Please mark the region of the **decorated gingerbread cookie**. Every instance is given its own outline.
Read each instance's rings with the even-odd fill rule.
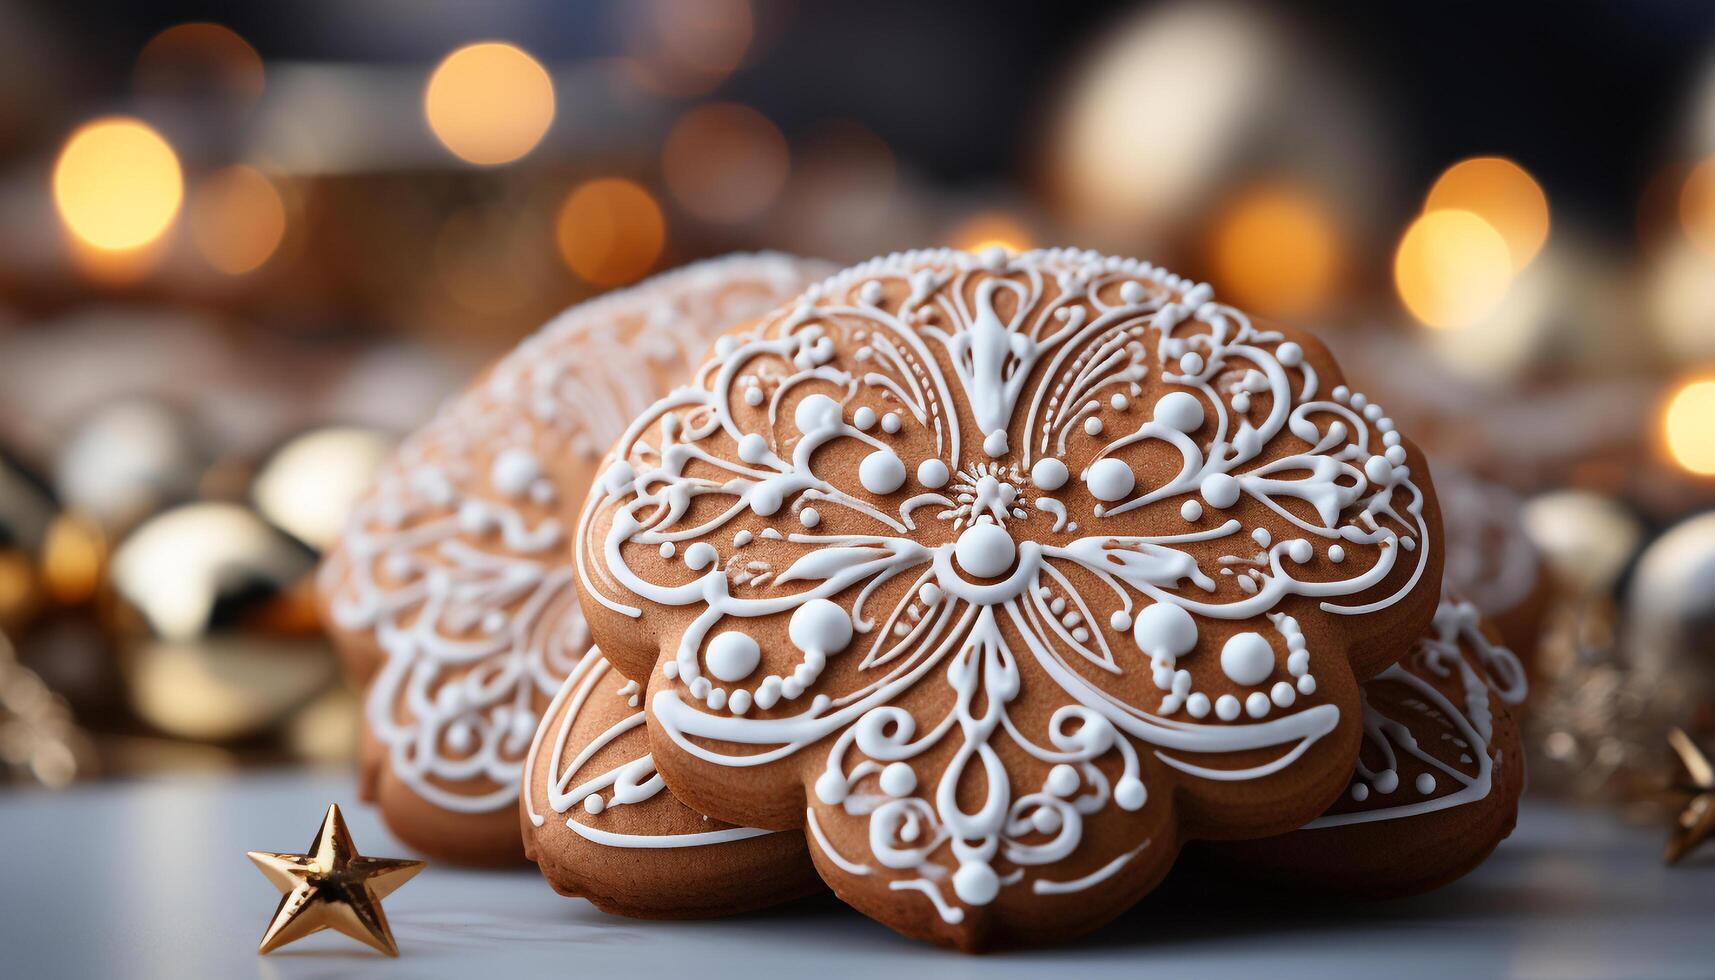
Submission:
[[[717,332],[778,304],[825,268],[784,256],[759,254],[703,262],[573,308],[521,344],[405,442],[356,512],[318,577],[326,621],[356,676],[368,680],[361,788],[401,839],[435,857],[483,864],[521,857],[516,808],[520,768],[542,710],[590,644],[571,584],[569,524],[604,450],[632,416],[686,375]]]
[[[1344,790],[1361,737],[1358,682],[1389,667],[1430,624],[1442,570],[1440,521],[1422,459],[1380,407],[1346,385],[1325,349],[1303,334],[1254,322],[1200,286],[1142,262],[1071,250],[1006,253],[902,253],[851,268],[720,341],[693,380],[641,414],[615,446],[588,500],[576,537],[580,596],[594,636],[616,667],[645,687],[652,756],[668,786],[693,809],[734,824],[806,831],[818,871],[844,901],[901,932],[969,949],[1063,938],[1108,921],[1154,887],[1188,837],[1261,837],[1303,826]]]
[[[525,851],[559,893],[586,898],[607,912],[645,918],[711,917],[753,910],[806,894],[820,887],[801,834],[736,827],[703,816],[674,799],[655,770],[649,752],[640,685],[614,670],[593,651],[573,670],[545,714],[524,768],[521,802]]]
[[[1510,489],[1459,469],[1436,464],[1435,476],[1446,528],[1446,584],[1453,594],[1466,598],[1499,633],[1506,646],[1531,667],[1553,591],[1542,556],[1524,529],[1522,501]]]
[[[1277,838],[1212,845],[1212,850],[1224,864],[1248,880],[1266,878],[1288,887],[1375,897],[1405,895],[1433,889],[1473,870],[1512,831],[1525,776],[1520,732],[1509,710],[1525,699],[1524,669],[1471,602],[1448,599],[1438,608],[1432,629],[1403,660],[1363,686],[1365,740],[1347,792],[1327,812],[1298,831]]]

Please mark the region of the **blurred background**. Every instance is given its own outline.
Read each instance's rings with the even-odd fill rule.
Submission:
[[[1627,805],[1654,797],[1667,780],[1666,727],[1715,725],[1715,29],[1715,6],[1655,0],[1618,4],[1134,3],[432,0],[301,0],[292,4],[0,3],[0,781],[51,786],[132,773],[349,760],[358,712],[316,623],[307,578],[379,459],[474,371],[566,305],[698,257],[765,247],[850,262],[901,247],[1079,245],[1141,256],[1212,283],[1233,304],[1322,331],[1354,378],[1431,451],[1444,499],[1467,499],[1455,563],[1533,664],[1534,790]]]

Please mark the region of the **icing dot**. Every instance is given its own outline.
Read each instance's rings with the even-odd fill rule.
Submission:
[[[905,762],[894,762],[887,765],[882,771],[879,778],[880,788],[889,795],[900,797],[910,794],[916,788],[917,780],[914,770]]]
[[[1010,535],[1003,529],[992,523],[980,523],[967,528],[955,542],[955,556],[960,566],[976,576],[986,578],[999,576],[1010,568],[1016,556],[1016,548]]]
[[[1393,792],[1397,789],[1399,780],[1396,770],[1389,769],[1383,771],[1377,775],[1374,781],[1376,791],[1385,795]]]
[[[1102,420],[1098,417],[1092,416],[1086,419],[1083,426],[1086,433],[1092,436],[1099,435],[1103,430],[1104,426]]]
[[[1058,811],[1052,807],[1046,806],[1040,806],[1033,811],[1030,819],[1033,829],[1044,834],[1052,834],[1058,831],[1062,823],[1062,819]]]
[[[1431,774],[1426,772],[1418,775],[1415,781],[1415,787],[1420,794],[1429,795],[1435,791],[1437,784],[1435,777]]]
[[[1295,562],[1301,564],[1310,560],[1313,555],[1313,548],[1309,541],[1301,538],[1289,542],[1287,546],[1288,556]]]
[[[768,451],[766,440],[761,435],[754,433],[748,433],[739,439],[738,448],[738,454],[742,462],[756,464],[766,458]]]
[[[776,513],[784,503],[781,489],[778,485],[766,482],[756,486],[751,493],[750,503],[752,511],[759,516],[768,517]]]
[[[840,407],[832,398],[822,394],[812,394],[802,400],[796,407],[794,413],[794,421],[799,431],[806,434],[833,428],[839,424],[840,414]]]
[[[1354,801],[1363,802],[1367,800],[1370,794],[1368,786],[1360,783],[1353,785],[1351,789],[1351,796]]]
[[[987,905],[998,895],[999,887],[998,877],[992,868],[978,861],[971,861],[962,864],[953,876],[954,891],[959,899],[969,905]]]
[[[892,450],[880,450],[867,455],[859,466],[859,480],[865,490],[878,495],[889,494],[899,489],[904,483],[906,476],[904,464]]]
[[[826,771],[816,780],[815,787],[818,798],[824,803],[830,805],[838,805],[846,799],[848,792],[848,786],[845,779],[839,774],[833,771]]]
[[[1063,763],[1055,765],[1050,771],[1045,784],[1049,793],[1062,798],[1069,796],[1077,790],[1080,780],[1077,772],[1072,766]]]
[[[1186,701],[1186,708],[1192,717],[1199,719],[1206,717],[1210,710],[1211,706],[1209,699],[1206,694],[1199,692],[1190,695]]]
[[[624,460],[619,460],[612,464],[604,473],[602,479],[603,488],[611,495],[621,495],[631,491],[635,477],[635,472],[632,466]]]
[[[1308,674],[1297,679],[1297,687],[1299,694],[1307,696],[1315,693],[1317,685],[1314,676]]]
[[[1197,643],[1198,633],[1195,621],[1185,609],[1168,602],[1158,602],[1143,608],[1137,615],[1132,635],[1140,650],[1150,657],[1176,658],[1189,652]]]
[[[1117,805],[1126,811],[1135,811],[1141,809],[1147,800],[1147,793],[1146,788],[1141,781],[1131,776],[1122,776],[1115,786],[1114,791],[1114,798]]]
[[[1202,426],[1205,412],[1201,403],[1194,395],[1176,390],[1165,395],[1156,403],[1153,416],[1155,421],[1179,431],[1188,433],[1194,431]]]
[[[1343,547],[1337,544],[1329,547],[1327,554],[1330,561],[1337,564],[1343,562],[1345,558],[1345,551]]]
[[[1205,366],[1205,361],[1201,354],[1193,351],[1185,354],[1181,357],[1179,362],[1182,373],[1189,375],[1196,375],[1202,372]]]
[[[752,532],[748,530],[742,529],[734,534],[733,543],[736,548],[741,548],[751,543],[754,539]]]
[[[760,649],[756,641],[748,635],[733,631],[719,633],[710,641],[706,656],[709,671],[716,678],[725,682],[737,682],[750,675],[760,663]]]
[[[1046,491],[1059,490],[1069,480],[1069,471],[1063,462],[1056,458],[1049,457],[1038,460],[1031,468],[1030,475],[1032,484],[1039,489]]]
[[[1276,351],[1276,357],[1283,366],[1290,367],[1295,367],[1303,361],[1303,351],[1300,345],[1294,342],[1287,342],[1280,345]]]
[[[933,606],[940,602],[944,594],[940,587],[933,583],[926,583],[919,592],[919,599],[927,606]]]
[[[1245,704],[1245,710],[1252,718],[1261,718],[1267,715],[1270,709],[1270,701],[1267,695],[1262,692],[1258,691],[1250,694],[1247,698]]]
[[[1108,457],[1094,462],[1085,475],[1085,481],[1092,495],[1103,501],[1114,501],[1126,497],[1135,488],[1135,476],[1130,467],[1123,461],[1112,457]]]
[[[523,496],[532,484],[540,475],[540,466],[535,457],[527,451],[519,448],[508,448],[495,457],[491,470],[491,482],[500,493],[508,497],[515,498]]]
[[[583,807],[587,813],[593,815],[600,814],[605,807],[605,802],[599,794],[595,793],[591,793],[582,800]]]
[[[1199,490],[1208,504],[1218,509],[1232,507],[1239,500],[1240,488],[1237,480],[1228,474],[1216,473],[1208,476],[1203,480]]]
[[[764,400],[764,394],[760,387],[753,386],[746,389],[744,395],[745,402],[752,407],[760,406]]]
[[[752,703],[752,696],[749,691],[741,689],[732,692],[729,701],[729,710],[736,715],[742,715],[747,713]]]
[[[920,463],[917,470],[918,481],[930,489],[937,489],[945,485],[950,480],[950,473],[946,464],[939,459],[929,458]]]
[[[902,425],[900,417],[897,413],[890,412],[882,417],[881,424],[883,431],[890,434],[894,434],[899,432]]]
[[[722,709],[726,706],[727,698],[727,692],[723,689],[716,688],[710,691],[706,697],[707,703],[711,709],[718,711]]]
[[[670,680],[677,678],[679,674],[679,664],[675,661],[666,661],[662,666],[662,670],[663,676]]]
[[[1236,634],[1228,639],[1224,645],[1220,657],[1221,667],[1226,676],[1235,683],[1247,686],[1257,685],[1267,679],[1274,669],[1274,653],[1268,641],[1258,633],[1246,631]]]
[[[1366,475],[1373,484],[1388,484],[1393,476],[1393,467],[1384,456],[1377,455],[1369,458],[1363,467]]]
[[[877,423],[877,413],[867,405],[857,409],[853,416],[853,423],[858,429],[868,431]]]
[[[1127,281],[1120,287],[1120,295],[1123,302],[1134,305],[1141,302],[1145,296],[1145,291],[1141,284],[1135,281]]]
[[[1293,704],[1296,698],[1296,692],[1291,683],[1283,680],[1275,683],[1270,692],[1270,698],[1277,707],[1286,708]]]
[[[1125,631],[1131,628],[1133,621],[1131,616],[1121,609],[1113,613],[1110,617],[1110,624],[1113,629],[1117,631]]]
[[[488,530],[491,524],[487,510],[480,504],[475,501],[467,501],[459,507],[458,518],[461,529],[470,534],[481,534]]]
[[[801,524],[806,528],[815,528],[820,522],[820,514],[815,508],[809,507],[805,507],[800,511],[799,518]]]
[[[844,609],[827,599],[812,599],[793,613],[789,623],[789,640],[802,651],[819,651],[824,654],[837,653],[849,644],[852,634],[852,622]]]
[[[999,458],[1007,454],[1008,448],[1008,438],[1005,431],[997,429],[987,434],[983,442],[983,448],[985,453],[992,458]]]
[[[1236,719],[1241,711],[1241,705],[1237,698],[1230,694],[1222,694],[1215,703],[1215,711],[1218,718],[1224,721],[1231,721]]]
[[[1180,511],[1182,519],[1188,522],[1194,522],[1199,520],[1203,515],[1203,509],[1201,504],[1197,501],[1193,499],[1188,499],[1182,505]]]
[[[1130,401],[1124,394],[1116,393],[1110,398],[1110,404],[1113,409],[1117,411],[1126,411],[1129,407]]]
[[[697,542],[685,550],[684,557],[685,564],[693,571],[697,571],[709,566],[715,562],[718,556],[716,550],[706,542]]]
[[[1272,539],[1270,533],[1266,528],[1258,527],[1252,533],[1252,538],[1259,547],[1267,548],[1270,544]]]
[[[660,545],[658,552],[663,559],[671,559],[676,553],[677,549],[675,543],[671,541],[666,541]]]

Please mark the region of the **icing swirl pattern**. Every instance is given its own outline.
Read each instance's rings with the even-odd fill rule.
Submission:
[[[620,438],[589,497],[576,540],[579,585],[595,637],[620,669],[648,683],[653,755],[683,799],[726,820],[808,828],[819,869],[846,899],[902,930],[972,946],[995,924],[1021,935],[1102,921],[1142,895],[1169,867],[1182,836],[1268,833],[1302,825],[1344,784],[1358,736],[1354,667],[1380,671],[1427,621],[1440,571],[1440,528],[1420,459],[1379,406],[1346,387],[1320,345],[1217,302],[1211,289],[1145,263],[1071,250],[1006,253],[906,252],[851,268],[717,346],[691,383],[655,403]],[[887,893],[920,892],[933,916],[905,921]],[[1039,909],[1041,901],[1075,893],[1080,900]]]

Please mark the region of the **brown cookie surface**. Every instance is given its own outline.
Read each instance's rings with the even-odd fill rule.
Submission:
[[[572,583],[566,511],[574,515],[601,455],[627,420],[684,377],[715,334],[791,296],[826,267],[781,255],[745,255],[699,263],[572,308],[500,360],[403,444],[355,513],[317,578],[325,619],[354,676],[368,681],[360,787],[403,841],[434,857],[469,863],[507,862],[522,857],[516,813],[520,769],[542,710],[590,645]]]
[[[1553,595],[1551,579],[1541,554],[1524,529],[1522,500],[1509,488],[1453,467],[1435,465],[1436,485],[1445,520],[1447,557],[1445,579],[1449,590],[1474,605],[1489,625],[1497,629],[1505,646],[1533,673],[1543,622]]]
[[[672,791],[694,809],[734,823],[806,831],[819,872],[845,901],[903,933],[970,949],[1060,939],[1105,923],[1154,887],[1188,837],[1259,837],[1302,826],[1336,798],[1351,771],[1361,734],[1358,681],[1386,669],[1429,624],[1441,576],[1441,526],[1423,460],[1377,405],[1347,387],[1325,349],[1303,333],[1255,323],[1199,285],[1143,263],[1072,250],[1006,253],[910,252],[855,266],[720,342],[693,382],[644,412],[617,443],[589,499],[576,536],[580,596],[595,637],[617,668],[646,686],[652,756]]]
[[[1519,729],[1509,710],[1527,696],[1524,669],[1472,602],[1449,598],[1438,608],[1432,630],[1403,660],[1363,686],[1365,741],[1347,792],[1327,812],[1300,830],[1276,838],[1210,845],[1219,860],[1248,880],[1266,880],[1291,888],[1376,897],[1408,895],[1436,888],[1475,869],[1513,829],[1524,780],[1524,759]]]
[[[765,907],[815,891],[820,887],[801,834],[739,827],[713,820],[688,808],[667,791],[650,758],[641,689],[593,651],[573,670],[545,715],[524,768],[521,816],[526,851],[559,893],[587,898],[606,912],[646,918],[689,918],[733,914]]]

